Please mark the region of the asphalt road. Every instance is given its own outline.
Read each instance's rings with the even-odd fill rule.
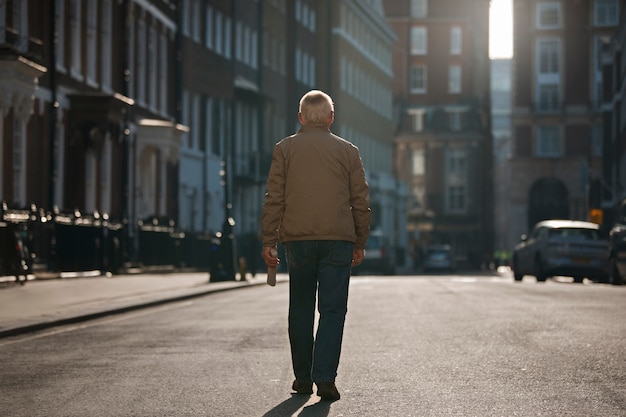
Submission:
[[[486,276],[425,276],[417,277],[356,277],[352,280],[342,359],[337,384],[343,399],[330,405],[315,397],[290,395],[292,378],[287,337],[287,284],[244,288],[34,333],[0,340],[0,416],[75,416],[86,417],[109,416],[313,417],[468,416],[626,416],[626,288],[587,283],[583,285],[552,281],[540,285],[530,278],[515,284],[512,279]]]

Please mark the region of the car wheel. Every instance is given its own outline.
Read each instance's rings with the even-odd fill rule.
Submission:
[[[543,265],[542,264],[541,259],[538,255],[535,259],[534,266],[534,274],[538,282],[545,282],[547,277],[543,269]]]

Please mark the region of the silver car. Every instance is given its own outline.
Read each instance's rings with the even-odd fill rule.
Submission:
[[[609,275],[609,244],[608,239],[602,235],[597,224],[582,221],[562,220],[546,220],[536,224],[529,236],[523,235],[521,241],[515,248],[513,254],[512,265],[515,281],[521,281],[524,275],[533,275],[541,282],[552,276],[566,276],[573,277],[575,282],[582,282],[585,277],[597,281],[605,282]]]

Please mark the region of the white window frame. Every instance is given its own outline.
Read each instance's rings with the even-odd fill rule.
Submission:
[[[600,27],[613,26],[617,26],[619,22],[619,4],[617,0],[594,0],[594,25]]]
[[[561,129],[556,125],[538,125],[535,130],[536,142],[535,153],[537,157],[553,158],[563,156],[563,145]]]
[[[410,92],[416,94],[423,94],[427,92],[427,66],[424,64],[420,64],[411,66],[410,71]],[[421,77],[421,83],[419,82]]]
[[[458,26],[454,26],[450,28],[450,55],[460,55],[462,52],[462,28]]]
[[[553,2],[538,2],[536,5],[536,28],[541,30],[556,29],[561,28],[563,19],[561,6],[560,2],[551,1]],[[547,24],[542,22],[542,17],[544,13],[554,11],[556,12],[557,22],[551,24]]]
[[[412,26],[411,29],[411,55],[426,55],[428,52],[428,32],[426,27],[422,26]]]
[[[448,73],[448,92],[451,94],[458,94],[462,93],[462,69],[460,65],[450,65]]]

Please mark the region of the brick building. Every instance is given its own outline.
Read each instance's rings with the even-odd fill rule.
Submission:
[[[416,0],[394,1],[384,1],[386,18],[394,30],[398,40],[393,50],[394,82],[393,86],[396,153],[394,162],[397,176],[408,184],[409,203],[408,226],[411,234],[414,259],[418,260],[420,252],[430,244],[441,243],[452,244],[461,265],[475,267],[479,266],[483,258],[490,254],[492,243],[491,152],[489,124],[489,60],[488,35],[489,1]]]

